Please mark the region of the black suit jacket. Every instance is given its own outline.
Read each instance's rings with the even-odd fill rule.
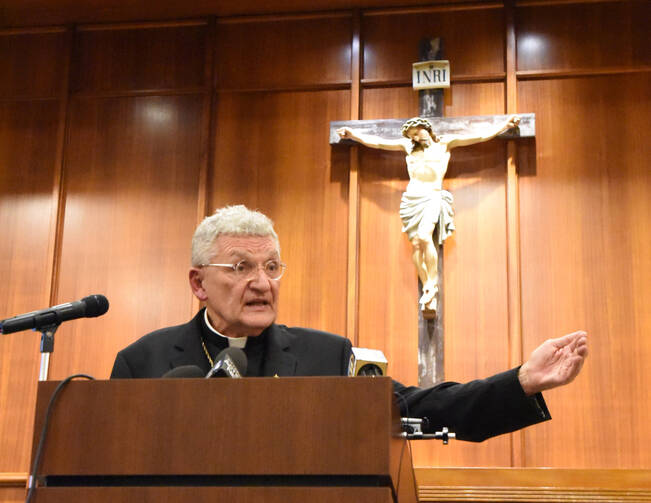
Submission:
[[[426,389],[407,387],[396,381],[394,386],[397,402],[404,416],[428,418],[429,425],[425,431],[434,431],[446,426],[462,440],[479,441],[549,419],[550,415],[541,395],[526,397],[517,378],[518,368],[488,378],[463,384],[448,382]],[[325,332],[274,324],[265,330],[267,342],[264,365],[264,376],[346,376],[352,345],[348,339]],[[185,365],[196,365],[208,373],[209,365],[201,345],[203,314],[203,309],[189,322],[178,326],[165,328],[146,335],[118,353],[110,378],[158,378],[173,368]]]
[[[267,341],[264,369],[264,376],[346,376],[351,345],[349,340],[333,334],[308,329],[288,327],[274,324],[265,330]],[[201,344],[201,336],[204,310],[202,310],[188,323],[155,331],[143,337],[118,353],[111,375],[112,378],[145,378],[160,377],[171,369],[185,365],[196,365],[207,373],[209,369],[209,364]]]

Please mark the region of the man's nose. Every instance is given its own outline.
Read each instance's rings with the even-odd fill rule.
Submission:
[[[261,289],[266,289],[270,288],[270,279],[264,270],[264,268],[259,265],[251,274],[251,276],[248,280],[249,285],[254,288]]]

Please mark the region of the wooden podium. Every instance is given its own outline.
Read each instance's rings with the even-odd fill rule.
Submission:
[[[41,483],[33,500],[42,503],[81,501],[108,502],[154,501],[167,503],[193,501],[266,502],[386,502],[415,503],[417,499],[410,451],[405,439],[399,437],[399,415],[393,401],[393,390],[390,378],[298,377],[292,378],[206,379],[150,379],[99,381],[72,381],[59,395],[51,417],[38,475]],[[38,443],[48,402],[58,382],[41,382],[38,386],[33,454]]]

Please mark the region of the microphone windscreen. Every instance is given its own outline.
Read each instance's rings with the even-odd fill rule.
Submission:
[[[108,311],[109,306],[109,302],[105,296],[100,294],[84,297],[82,300],[86,307],[85,312],[85,317],[95,317],[100,316],[104,314]]]
[[[216,362],[223,360],[228,356],[233,362],[242,377],[246,375],[248,363],[246,355],[243,350],[234,347],[230,347],[223,350],[219,353],[215,359]]]
[[[198,366],[192,365],[183,365],[185,366],[180,366],[173,369],[164,374],[162,378],[204,378],[204,373]]]
[[[348,372],[348,376],[381,376],[386,375],[388,361],[380,350],[353,347],[350,356]]]

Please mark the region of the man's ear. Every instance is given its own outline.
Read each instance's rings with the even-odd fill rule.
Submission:
[[[191,289],[194,295],[201,301],[207,300],[207,294],[203,286],[202,281],[203,281],[201,269],[193,267],[189,271],[189,281]]]

